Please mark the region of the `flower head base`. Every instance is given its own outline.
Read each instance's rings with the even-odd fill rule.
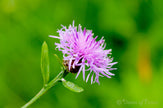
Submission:
[[[107,50],[104,50],[106,45],[104,42],[105,41],[103,38],[103,37],[98,41],[96,41],[97,37],[97,35],[94,39],[93,36],[94,35],[91,30],[86,30],[86,28],[85,27],[83,31],[80,24],[79,23],[78,30],[74,25],[74,21],[72,25],[70,25],[67,29],[64,25],[60,30],[56,31],[59,33],[59,37],[55,36],[49,36],[55,38],[60,39],[60,43],[55,43],[55,44],[59,50],[60,51],[62,51],[65,64],[70,72],[77,73],[76,77],[76,79],[81,72],[83,73],[83,80],[85,80],[85,72],[89,71],[88,75],[87,73],[86,83],[88,80],[90,76],[91,78],[91,84],[95,82],[99,83],[99,76],[105,76],[109,78],[114,75],[114,74],[110,72],[110,70],[114,70],[117,68],[111,68],[113,65],[117,63],[118,62],[111,62],[114,60],[110,56],[108,57],[109,54],[111,54],[111,49]],[[88,69],[86,70],[85,68],[87,67]]]

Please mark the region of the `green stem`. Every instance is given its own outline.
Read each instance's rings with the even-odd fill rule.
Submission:
[[[60,81],[62,77],[65,77],[65,73],[67,76],[67,72],[65,71],[63,72],[62,70],[54,79],[43,87],[31,100],[23,106],[20,108],[27,108],[28,107],[33,103],[45,93],[59,81]]]

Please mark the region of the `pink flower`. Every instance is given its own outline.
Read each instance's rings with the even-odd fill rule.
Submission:
[[[69,71],[72,72],[76,71],[77,75],[76,74],[76,79],[81,72],[83,73],[83,80],[87,79],[86,80],[86,83],[88,80],[90,76],[91,78],[91,84],[95,82],[99,83],[99,76],[105,76],[109,78],[114,75],[114,74],[110,72],[110,70],[114,70],[117,68],[111,68],[113,65],[117,63],[118,62],[112,62],[113,60],[114,59],[107,55],[110,55],[111,53],[111,49],[105,50],[105,48],[106,44],[104,43],[105,41],[103,38],[103,37],[98,41],[96,41],[97,37],[97,35],[94,39],[93,36],[94,35],[91,30],[86,30],[86,28],[85,27],[83,31],[80,24],[79,23],[78,30],[74,25],[74,20],[72,25],[70,25],[67,29],[63,24],[61,29],[57,31],[59,33],[59,37],[57,36],[51,36],[50,34],[50,37],[56,38],[60,40],[60,43],[55,43],[55,44],[59,50],[60,51],[62,51],[63,55],[64,61],[68,62],[67,65]],[[85,79],[86,72],[88,73],[86,78]]]

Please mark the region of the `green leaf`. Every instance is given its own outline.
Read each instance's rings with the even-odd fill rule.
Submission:
[[[76,85],[73,83],[69,81],[66,81],[66,80],[62,78],[62,82],[63,86],[70,90],[74,92],[80,92],[84,91],[84,89],[80,87],[77,85]]]
[[[42,46],[41,59],[41,69],[44,83],[44,85],[48,83],[49,79],[49,72],[50,74],[49,67],[49,62],[48,51],[48,47],[45,41],[44,42]]]
[[[57,60],[62,67],[64,67],[64,66],[61,60],[58,56],[59,55],[54,54],[54,55],[57,59]]]

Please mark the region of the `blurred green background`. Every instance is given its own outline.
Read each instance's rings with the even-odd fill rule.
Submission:
[[[61,24],[68,26],[75,19],[75,25],[80,24],[88,29],[92,29],[95,35],[100,37],[104,36],[107,44],[107,49],[112,48],[112,56],[114,57],[114,61],[118,61],[118,65],[113,66],[119,68],[112,72],[116,75],[110,79],[104,78],[100,78],[100,85],[96,84],[91,85],[90,82],[85,83],[82,78],[81,74],[77,80],[75,80],[75,74],[69,74],[66,79],[76,83],[84,88],[86,90],[81,93],[75,93],[68,90],[59,83],[51,89],[36,102],[29,107],[34,108],[118,108],[162,108],[163,106],[163,60],[163,0],[80,0],[69,0],[71,1],[63,0],[0,0],[0,108],[19,108],[33,97],[41,88],[43,83],[40,66],[41,48],[43,41],[46,41],[49,47],[50,67],[51,80],[60,70],[60,66],[53,54],[55,53],[62,57],[62,53],[55,49],[54,42],[59,42],[59,40],[48,37],[48,35],[58,35],[57,30],[61,28]]]

